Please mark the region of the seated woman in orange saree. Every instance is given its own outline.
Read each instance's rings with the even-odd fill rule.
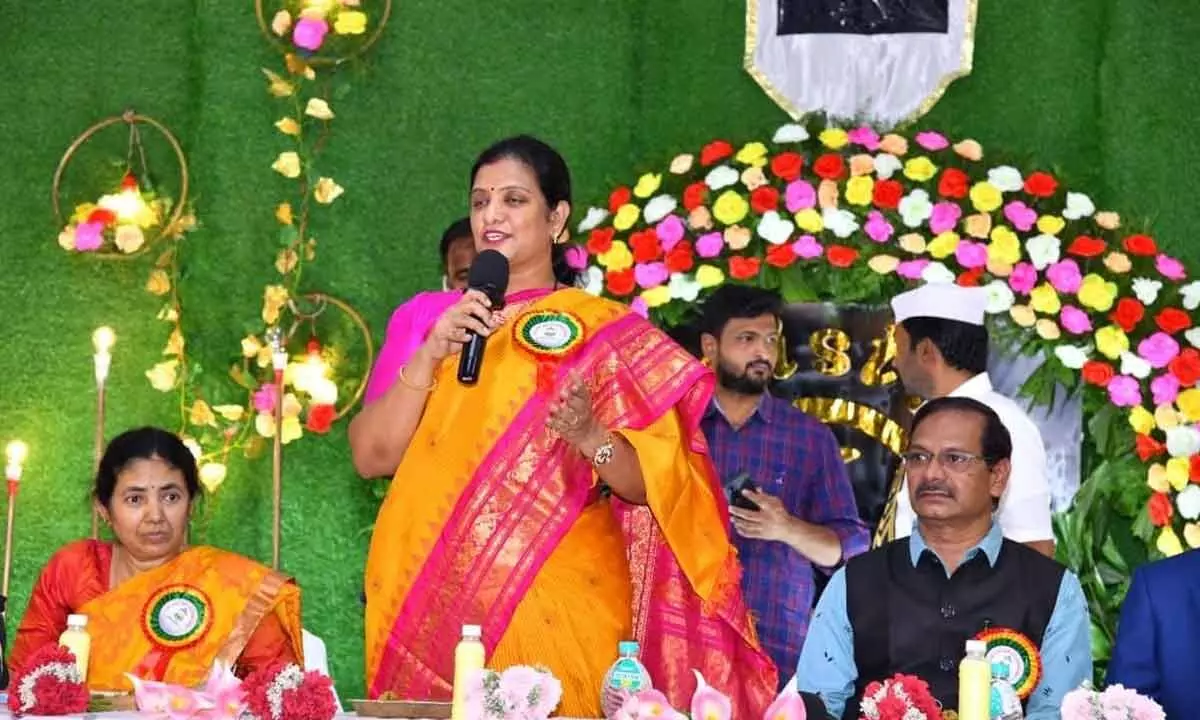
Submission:
[[[155,428],[143,428],[120,435],[109,445],[98,473],[96,499],[114,530],[116,541],[81,540],[65,546],[53,555],[37,580],[11,649],[8,665],[16,670],[44,645],[57,643],[70,614],[86,614],[91,643],[87,682],[92,690],[132,690],[126,674],[193,687],[203,683],[215,661],[229,663],[240,676],[278,662],[303,662],[299,589],[288,577],[234,553],[207,546],[183,547],[183,535],[188,509],[199,490],[193,456],[175,435]]]
[[[739,565],[728,535],[727,511],[698,425],[713,390],[713,375],[657,328],[625,307],[575,289],[535,291],[507,298],[509,305],[529,303],[487,340],[486,370],[475,387],[456,382],[457,355],[440,364],[431,395],[379,513],[367,563],[366,655],[369,692],[373,698],[388,693],[404,699],[449,699],[452,688],[454,648],[463,624],[481,624],[490,668],[522,664],[546,665],[564,685],[560,716],[600,717],[600,685],[622,639],[636,639],[653,682],[678,707],[686,708],[696,684],[692,670],[700,670],[710,684],[732,697],[735,717],[759,717],[775,695],[776,670],[759,646],[739,588]],[[596,417],[635,448],[646,487],[647,505],[635,507],[601,491],[589,460],[570,450],[546,425],[552,393],[570,374],[587,379]],[[404,305],[394,314],[367,400],[383,392],[443,311],[463,296],[456,293],[426,293]]]

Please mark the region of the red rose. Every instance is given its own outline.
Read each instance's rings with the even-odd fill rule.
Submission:
[[[336,409],[333,405],[327,404],[317,404],[310,407],[306,424],[306,428],[311,431],[321,434],[327,433],[330,429],[333,422],[336,418]]]
[[[781,179],[789,182],[799,177],[802,171],[803,165],[803,157],[797,153],[793,152],[786,152],[778,154],[771,160],[770,167],[772,173]]]
[[[1186,348],[1168,363],[1168,369],[1179,381],[1184,388],[1191,387],[1200,382],[1200,352],[1193,348]]]
[[[646,263],[656,261],[662,254],[662,248],[655,231],[652,227],[642,231],[631,234],[630,239],[630,246],[636,263]]]
[[[1189,460],[1189,477],[1192,483],[1200,484],[1200,455],[1192,455]]]
[[[1150,436],[1145,434],[1137,434],[1135,438],[1135,451],[1142,462],[1147,462],[1165,451],[1165,446]]]
[[[1158,251],[1155,241],[1147,235],[1141,234],[1127,236],[1123,242],[1125,250],[1131,254],[1145,256],[1154,256]]]
[[[790,242],[785,244],[769,246],[766,256],[766,262],[773,267],[781,268],[785,268],[794,263],[797,257]]]
[[[942,174],[939,180],[938,189],[938,194],[943,197],[947,198],[958,199],[965,198],[969,190],[969,178],[966,173],[959,169],[955,168],[947,168]]]
[[[873,193],[873,201],[876,206],[882,209],[896,209],[903,195],[903,187],[898,181],[887,179],[878,181],[874,186]]]
[[[1111,381],[1114,376],[1114,369],[1107,363],[1100,361],[1088,360],[1083,366],[1081,370],[1081,374],[1085,382],[1101,387],[1105,387]]]
[[[1125,297],[1119,300],[1115,308],[1110,314],[1110,319],[1126,333],[1130,333],[1143,318],[1145,308],[1137,299]]]
[[[1067,253],[1080,257],[1089,258],[1098,256],[1106,251],[1106,243],[1100,239],[1081,235],[1074,239],[1067,249]]]
[[[615,214],[622,206],[629,203],[633,197],[629,187],[621,186],[612,191],[609,198],[609,208],[610,212]]]
[[[682,201],[685,208],[690,211],[705,204],[708,188],[703,182],[697,182],[688,186],[684,191]]]
[[[853,248],[836,244],[830,244],[826,250],[826,256],[830,265],[840,268],[846,268],[851,266],[858,257],[858,251]]]
[[[729,259],[729,266],[730,276],[739,280],[746,280],[757,276],[760,268],[760,260],[754,256],[750,258],[739,256],[731,256]]]
[[[609,227],[607,228],[598,228],[591,231],[586,246],[587,251],[593,255],[599,255],[609,251],[611,248],[615,232],[613,228]]]
[[[633,292],[635,285],[635,278],[633,269],[631,268],[623,271],[606,273],[606,287],[611,294],[618,297],[627,296]]]
[[[116,220],[115,214],[110,210],[102,208],[97,208],[90,213],[87,218],[87,222],[92,223],[100,223],[105,226],[113,225]]]
[[[1189,315],[1183,310],[1176,308],[1165,308],[1156,315],[1155,322],[1162,331],[1168,334],[1174,334],[1190,327],[1191,323]]]
[[[1148,504],[1148,509],[1151,522],[1157,527],[1163,527],[1168,525],[1173,514],[1173,508],[1169,496],[1164,493],[1155,492],[1151,497]]]
[[[1057,179],[1045,172],[1035,172],[1026,178],[1024,185],[1025,192],[1030,195],[1043,198],[1052,196],[1056,192],[1058,185]]]
[[[750,193],[750,204],[755,213],[762,214],[778,208],[779,192],[774,188],[770,186],[761,186]]]
[[[671,272],[686,272],[691,270],[694,265],[694,259],[692,247],[688,241],[684,240],[679,242],[666,254],[665,261],[667,269]]]
[[[982,276],[985,268],[979,267],[971,269],[960,274],[956,280],[956,284],[965,287],[975,287],[979,285]]]
[[[700,160],[702,166],[709,166],[733,154],[733,148],[728,142],[719,140],[707,144],[702,150]]]
[[[840,155],[832,154],[825,154],[816,160],[813,169],[816,174],[823,179],[828,180],[840,180],[845,173],[846,169],[844,160]]]

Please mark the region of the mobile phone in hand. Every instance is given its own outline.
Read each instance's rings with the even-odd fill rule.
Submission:
[[[758,505],[742,494],[744,490],[750,490],[759,491],[759,488],[746,473],[737,477],[729,487],[730,496],[729,499],[730,506],[752,511],[757,511],[761,509]]]

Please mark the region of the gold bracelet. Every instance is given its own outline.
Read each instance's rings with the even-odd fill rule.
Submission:
[[[429,392],[437,388],[438,383],[436,379],[431,379],[430,384],[427,386],[422,387],[414,384],[408,380],[405,374],[405,366],[402,365],[398,373],[398,379],[404,386],[410,389],[421,392]]]

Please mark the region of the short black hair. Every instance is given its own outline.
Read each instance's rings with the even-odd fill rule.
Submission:
[[[182,473],[189,500],[195,500],[201,492],[196,461],[192,453],[177,435],[169,431],[154,427],[143,427],[124,432],[113,439],[108,445],[100,461],[95,480],[94,497],[102,506],[109,507],[120,473],[132,462],[142,459],[158,458]]]
[[[908,318],[900,322],[910,339],[910,349],[915,349],[920,340],[929,339],[939,351],[949,366],[972,374],[978,374],[987,371],[989,335],[985,326],[940,318],[920,316]]]
[[[1012,444],[1011,435],[995,411],[985,404],[973,398],[962,396],[944,396],[927,402],[918,409],[913,418],[909,438],[914,437],[919,426],[926,420],[939,413],[955,411],[976,414],[984,419],[984,427],[981,442],[981,452],[988,467],[993,467],[999,460],[1011,460]]]
[[[779,295],[772,291],[744,285],[726,284],[714,291],[703,303],[699,325],[700,332],[719,337],[730,320],[735,319],[750,319],[769,314],[778,319],[782,317],[783,302]]]
[[[454,222],[443,232],[440,243],[440,254],[443,270],[448,264],[448,255],[451,245],[456,241],[462,239],[473,239],[473,235],[469,218],[463,217]]]

